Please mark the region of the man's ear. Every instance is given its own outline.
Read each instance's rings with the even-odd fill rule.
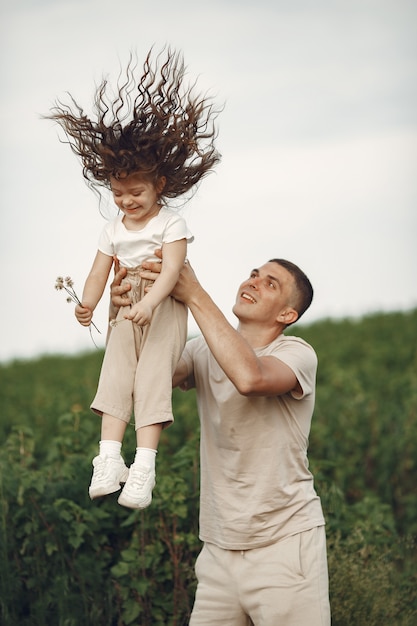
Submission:
[[[298,312],[294,309],[290,307],[285,307],[280,313],[278,317],[278,321],[283,324],[288,325],[294,323],[298,318]]]

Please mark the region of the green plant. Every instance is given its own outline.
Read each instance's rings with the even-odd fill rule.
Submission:
[[[99,433],[99,421],[88,408],[95,391],[102,353],[97,351],[73,357],[52,356],[0,365],[0,399],[2,407],[0,461],[0,623],[5,626],[92,626],[182,626],[188,623],[195,590],[194,563],[201,546],[198,539],[199,425],[194,392],[173,391],[175,424],[163,432],[157,463],[157,481],[152,506],[143,511],[131,511],[117,505],[117,494],[91,503],[87,491]],[[310,439],[309,458],[326,517],[333,626],[376,625],[412,626],[417,620],[416,574],[417,496],[415,489],[417,449],[417,310],[406,313],[378,314],[359,320],[325,320],[293,331],[312,343],[319,354],[317,401]],[[127,462],[133,458],[135,447],[134,427],[127,430],[124,447]]]

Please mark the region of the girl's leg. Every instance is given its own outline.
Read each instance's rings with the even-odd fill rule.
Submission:
[[[162,430],[162,424],[154,424],[136,429],[136,435],[137,445],[134,463],[140,465],[148,467],[154,471],[155,469],[155,461],[160,438]]]
[[[93,459],[93,474],[89,490],[89,494],[92,499],[112,493],[116,491],[120,490],[121,484],[126,482],[128,475],[128,470],[121,455],[121,445],[127,424],[126,422],[103,412],[102,421],[100,447],[99,455]]]
[[[104,412],[102,416],[101,435],[101,440],[111,440],[115,441],[122,442],[126,430],[127,424],[125,421],[105,413]]]
[[[118,459],[121,457],[121,451],[122,443],[127,426],[127,422],[105,413],[102,416],[101,435],[101,439],[99,443],[100,449],[100,456]]]
[[[134,509],[140,509],[148,507],[152,500],[152,491],[155,485],[155,459],[163,424],[153,424],[139,428],[136,432],[137,444],[135,459],[129,470],[129,476],[124,488],[118,500],[119,504]]]
[[[155,458],[162,428],[167,426],[173,421],[172,406],[172,377],[186,341],[187,331],[187,310],[185,306],[171,298],[167,298],[155,309],[151,325],[144,327],[140,350],[140,356],[135,374],[134,395],[134,409],[137,438],[137,450],[134,462],[130,467],[128,479],[118,500],[119,504],[134,509],[140,509],[149,506],[152,500],[152,491],[155,484]]]
[[[149,448],[157,450],[159,443],[160,436],[162,431],[163,424],[154,424],[142,427],[136,430],[136,434],[137,446],[140,447]]]

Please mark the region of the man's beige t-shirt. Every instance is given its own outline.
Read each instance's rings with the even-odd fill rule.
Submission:
[[[313,348],[300,338],[281,335],[269,345],[255,350],[257,355],[272,355],[284,362],[294,371],[302,389],[301,395],[292,393],[271,397],[247,397],[240,395],[211,354],[203,337],[199,337],[188,342],[182,356],[187,365],[189,375],[194,376],[201,427],[200,462],[201,467],[200,512],[200,540],[231,550],[246,550],[270,544],[289,536],[324,524],[321,502],[314,489],[313,477],[308,468],[307,451],[311,420],[314,407],[317,358]]]

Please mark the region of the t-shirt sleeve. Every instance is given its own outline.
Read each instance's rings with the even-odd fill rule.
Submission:
[[[181,358],[185,363],[187,368],[187,373],[188,377],[193,376],[194,374],[194,369],[195,357],[198,351],[203,346],[204,341],[201,335],[192,339],[188,340],[183,351]]]
[[[183,217],[177,214],[173,214],[168,221],[164,230],[163,237],[163,243],[171,243],[185,238],[189,244],[193,241],[194,237],[188,228],[186,223]]]
[[[115,252],[111,234],[112,228],[112,223],[107,223],[102,230],[99,237],[98,244],[98,249],[103,253],[109,256],[114,256]]]
[[[295,337],[292,337],[291,340],[280,345],[274,350],[273,355],[279,359],[292,369],[302,389],[302,393],[292,392],[292,396],[296,399],[301,399],[315,391],[316,376],[317,368],[317,355],[311,346],[306,342]]]

